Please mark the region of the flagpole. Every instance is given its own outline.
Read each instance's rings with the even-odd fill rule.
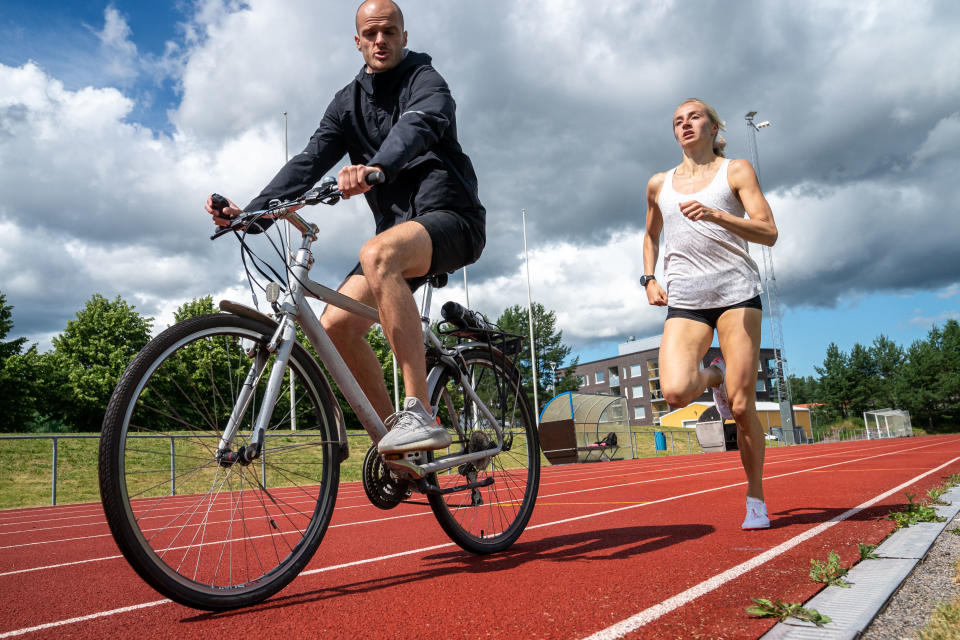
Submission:
[[[535,409],[535,421],[538,429],[539,427],[539,416],[540,410],[538,396],[537,369],[536,352],[534,334],[532,308],[532,303],[529,262],[527,248],[527,242],[525,220],[525,209],[522,209],[522,220],[524,252],[527,279],[528,299],[528,317],[531,359],[533,383],[533,389]]]

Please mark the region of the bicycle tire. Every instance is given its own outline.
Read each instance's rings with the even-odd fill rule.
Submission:
[[[533,414],[516,369],[497,348],[482,344],[465,349],[461,354],[462,369],[480,398],[503,426],[505,437],[511,441],[510,448],[470,468],[463,464],[445,475],[431,474],[427,480],[442,488],[493,478],[493,483],[488,486],[450,494],[428,494],[428,501],[437,520],[448,536],[463,549],[480,555],[505,550],[521,535],[533,512],[539,486],[540,448]],[[439,407],[439,418],[451,434],[450,456],[486,448],[496,443],[495,431],[463,389],[458,376],[450,372],[441,378],[433,390],[432,404]],[[438,451],[430,454],[431,460],[443,452]]]
[[[323,538],[333,512],[339,480],[339,464],[336,417],[318,364],[299,343],[294,345],[287,367],[294,371],[293,383],[288,373],[270,421],[261,457],[248,464],[219,465],[216,454],[220,436],[257,350],[264,350],[276,327],[254,319],[223,313],[190,318],[169,328],[148,343],[125,370],[112,395],[105,414],[98,460],[101,499],[111,532],[125,559],[150,586],[174,601],[194,608],[217,611],[251,605],[276,593],[292,581],[308,563]],[[242,418],[233,449],[246,444],[275,357],[268,354],[262,375],[255,381],[253,399]],[[284,436],[276,431],[285,427],[292,412],[304,437]]]

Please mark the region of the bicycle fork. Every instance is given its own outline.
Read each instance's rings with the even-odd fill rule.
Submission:
[[[217,458],[220,466],[231,466],[235,463],[248,464],[261,455],[263,446],[264,435],[277,400],[285,376],[286,368],[295,340],[295,327],[287,315],[284,315],[268,345],[256,344],[247,353],[254,358],[237,398],[232,412],[221,438],[217,452]],[[257,413],[249,444],[234,451],[231,450],[233,440],[253,399],[254,390],[262,377],[270,352],[277,354],[271,370],[261,404]]]

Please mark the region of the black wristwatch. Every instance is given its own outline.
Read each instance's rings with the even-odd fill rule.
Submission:
[[[640,283],[643,288],[645,288],[647,284],[651,281],[655,280],[655,276],[653,275],[643,275],[640,279]]]

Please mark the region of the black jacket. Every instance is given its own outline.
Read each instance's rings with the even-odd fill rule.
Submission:
[[[353,81],[336,94],[305,149],[290,160],[256,198],[246,206],[247,211],[265,208],[270,199],[297,197],[309,189],[348,152],[351,164],[378,165],[383,168],[387,182],[367,192],[365,196],[374,214],[377,233],[430,210],[451,210],[466,216],[472,224],[483,230],[486,213],[477,195],[477,178],[470,160],[460,147],[456,136],[455,103],[443,78],[432,68],[430,55],[410,51],[396,68],[372,75],[362,69]]]

